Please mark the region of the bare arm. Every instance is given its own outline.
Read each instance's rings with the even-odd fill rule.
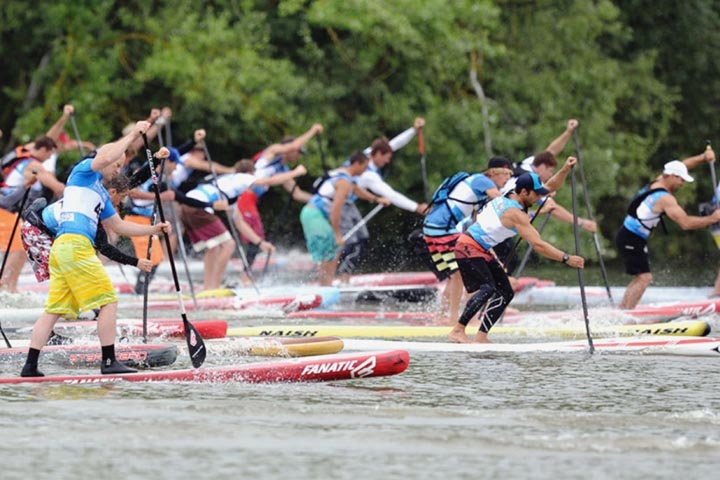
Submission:
[[[43,165],[39,162],[34,160],[28,164],[27,172],[35,172],[34,174],[39,182],[45,187],[51,190],[55,196],[59,197],[63,195],[65,185],[61,182],[50,172],[44,169]],[[29,177],[26,176],[26,182]]]
[[[122,220],[118,214],[116,214],[102,221],[104,227],[111,229],[120,235],[133,236],[158,235],[164,232],[171,233],[170,223],[166,222],[148,226],[134,223]]]
[[[565,130],[560,136],[555,139],[547,146],[546,150],[557,156],[563,151],[565,147],[567,142],[573,134],[579,123],[576,119],[571,119],[567,121],[567,126]]]
[[[674,196],[670,195],[665,195],[658,200],[653,208],[654,213],[664,213],[684,230],[690,230],[703,228],[711,225],[716,222],[720,221],[720,210],[716,210],[712,215],[703,217],[699,216],[689,216],[677,202]]]
[[[151,125],[145,121],[138,121],[129,134],[114,142],[104,145],[98,150],[97,154],[93,159],[91,165],[92,170],[96,171],[100,171],[108,165],[118,160],[123,156],[125,151],[136,139],[140,139],[140,135],[146,132]]]
[[[560,262],[562,262],[565,253],[543,240],[538,232],[530,223],[529,217],[525,213],[518,209],[510,209],[502,214],[501,221],[503,225],[509,228],[515,227],[519,235],[531,245],[534,250],[546,258]],[[567,264],[575,268],[583,268],[584,264],[584,258],[570,254]]]
[[[577,164],[577,159],[575,157],[569,156],[566,161],[562,168],[556,173],[545,183],[545,187],[552,192],[557,191],[564,182],[568,174],[571,170],[573,166]]]
[[[295,179],[291,179],[283,183],[283,187],[286,191],[290,193],[293,200],[302,203],[307,203],[313,195],[308,192],[302,190],[294,180]]]
[[[211,170],[210,165],[210,161],[204,161],[192,156],[188,156],[185,160],[185,166],[190,169],[208,172],[212,171]],[[235,170],[231,167],[217,163],[218,162],[212,162],[212,165],[218,175],[222,174],[235,173]]]
[[[277,174],[269,177],[261,178],[256,179],[253,185],[272,186],[280,185],[285,183],[299,176],[305,175],[307,173],[307,169],[303,165],[299,165],[290,171]]]
[[[307,142],[317,134],[323,132],[323,126],[319,123],[314,123],[310,129],[290,142],[285,144],[273,144],[266,148],[263,157],[272,157],[302,148]]]
[[[549,202],[547,206],[543,206],[543,211],[540,213],[548,213],[558,220],[573,225],[574,217],[572,213],[562,206],[556,203],[554,199],[548,197],[545,202]],[[592,220],[583,218],[578,216],[578,226],[590,232],[596,232],[597,228],[596,222]]]
[[[340,178],[335,183],[335,195],[332,203],[330,215],[330,222],[335,234],[336,241],[339,247],[340,246],[344,245],[340,224],[341,214],[343,206],[348,195],[353,188],[353,184],[349,181],[343,178]]]
[[[690,170],[696,167],[704,162],[715,162],[715,156],[714,152],[712,148],[708,148],[701,154],[697,155],[686,158],[681,161],[686,165],[689,171]]]
[[[63,113],[59,118],[50,128],[46,133],[46,135],[56,141],[57,141],[59,137],[62,132],[67,121],[74,112],[74,106],[68,104],[63,107]]]

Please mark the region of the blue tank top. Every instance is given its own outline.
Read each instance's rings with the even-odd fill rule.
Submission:
[[[629,231],[644,239],[648,238],[650,233],[657,225],[661,221],[662,214],[653,213],[653,208],[657,201],[664,196],[670,193],[666,191],[658,191],[648,195],[640,204],[636,210],[636,218],[630,215],[626,216],[623,222],[623,226]],[[637,192],[639,195],[648,190],[649,186]]]
[[[343,178],[355,184],[355,179],[351,177],[345,172],[338,172],[323,182],[316,193],[311,197],[308,203],[321,210],[326,217],[329,218],[332,205],[335,194],[335,184],[339,179]]]

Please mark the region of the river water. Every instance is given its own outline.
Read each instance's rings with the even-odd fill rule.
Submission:
[[[215,479],[249,477],[268,479],[400,479],[561,478],[596,479],[698,478],[715,476],[720,467],[720,359],[658,356],[579,354],[538,353],[512,354],[450,353],[412,353],[409,367],[403,375],[319,384],[248,385],[239,383],[202,384],[18,385],[0,387],[0,430],[3,434],[2,479],[138,478]],[[208,359],[207,364],[257,361],[262,359]],[[69,373],[68,369],[43,364],[46,373]],[[17,375],[17,366],[3,366],[2,375]]]

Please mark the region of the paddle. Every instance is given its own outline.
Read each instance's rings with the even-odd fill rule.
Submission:
[[[430,199],[428,192],[428,186],[427,171],[425,151],[423,129],[422,127],[418,129],[418,149],[421,155],[420,161],[421,165],[421,170],[425,200],[429,203]]]
[[[587,215],[590,220],[594,220],[591,210],[589,195],[583,164],[580,152],[577,128],[573,132],[573,136],[576,153],[577,161],[580,170],[581,182],[583,187],[584,199]],[[614,306],[614,302],[612,296],[607,273],[600,247],[599,239],[597,232],[593,232],[593,239],[595,248],[602,274],[608,298],[612,306]],[[577,222],[577,218],[575,218],[575,222]]]
[[[356,224],[348,231],[343,235],[343,241],[347,241],[350,238],[361,228],[368,223],[368,221],[374,217],[385,205],[378,204]]]
[[[183,322],[185,337],[192,364],[196,369],[204,363],[207,353],[203,339],[197,330],[190,322],[187,317],[182,294],[173,257],[169,235],[163,231],[174,283]],[[142,134],[143,139],[152,179],[155,195],[155,199],[160,217],[161,222],[165,221],[164,213],[160,197],[158,181],[154,166],[153,156],[148,144],[147,134]]]
[[[81,159],[85,157],[85,153],[84,146],[81,139],[75,120],[74,116],[74,112],[70,114],[70,119],[71,123],[81,155]]]
[[[588,311],[584,282],[584,273],[582,268],[578,268],[578,281],[580,289],[583,312],[590,354],[594,354],[594,347],[589,324]],[[575,247],[575,255],[580,255],[579,227],[577,223],[578,214],[577,213],[576,183],[575,174],[575,167],[573,164],[571,172],[571,188],[573,215],[573,227]]]
[[[718,186],[715,167],[715,162],[709,162],[711,173],[711,179],[713,187],[714,192],[715,204],[716,209],[720,208],[720,199],[717,194],[717,190]],[[711,149],[711,142],[708,138],[706,141],[706,151]]]
[[[235,242],[236,248],[241,258],[247,275],[253,287],[258,295],[261,293],[253,278],[252,272],[246,255],[241,245],[240,238],[235,226],[232,218],[226,209],[225,213],[229,226],[230,231]],[[224,196],[222,190],[220,190],[217,179],[218,178],[205,141],[201,142],[207,160],[209,164],[213,180],[213,184],[218,191],[220,196]]]

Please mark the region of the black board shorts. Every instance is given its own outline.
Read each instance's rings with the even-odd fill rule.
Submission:
[[[615,242],[624,264],[626,273],[632,275],[636,275],[650,272],[649,254],[646,240],[631,232],[624,227],[621,227],[616,236]]]

